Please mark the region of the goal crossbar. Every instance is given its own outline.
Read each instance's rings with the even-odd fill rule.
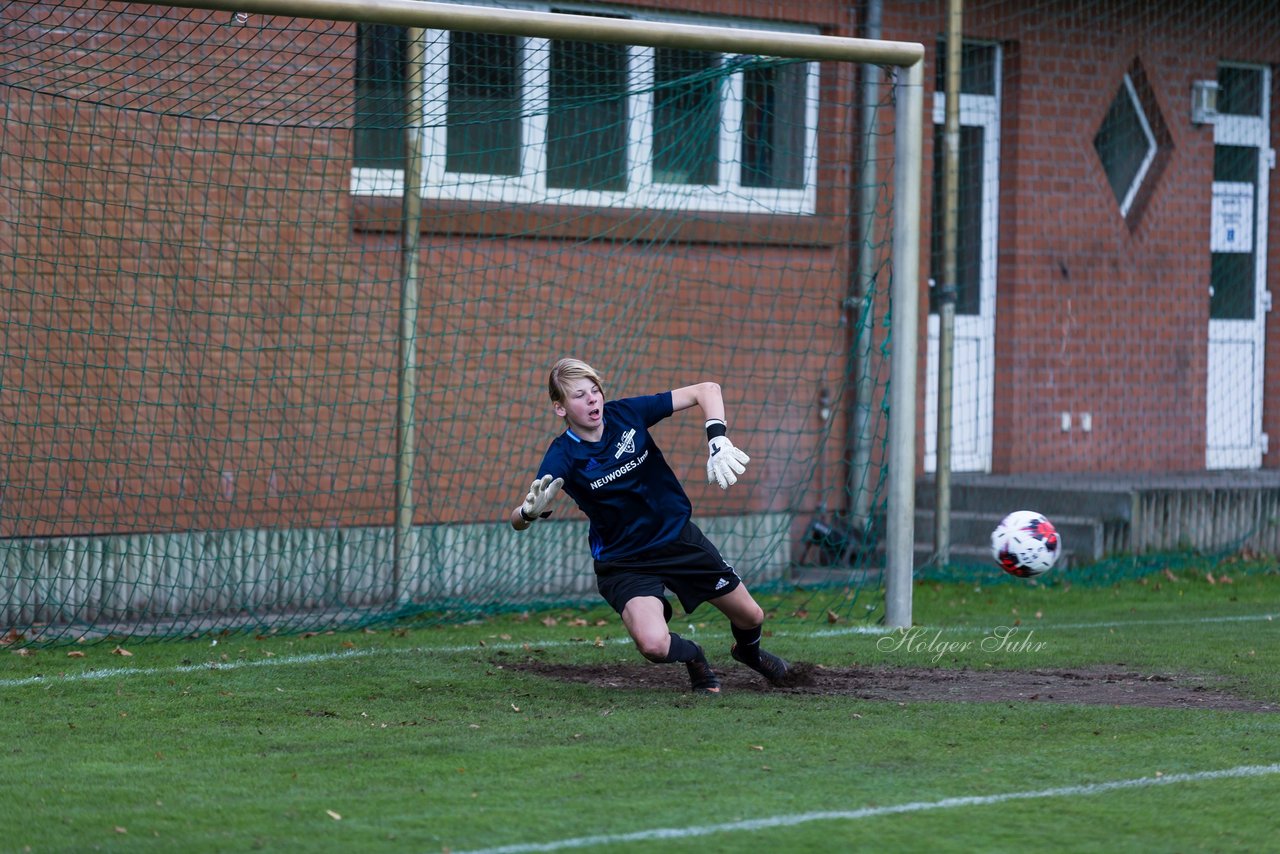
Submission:
[[[341,21],[352,21],[493,34],[508,34],[582,41],[717,51],[795,59],[861,62],[907,67],[924,59],[924,45],[916,43],[613,18],[408,0],[179,0],[166,6]]]

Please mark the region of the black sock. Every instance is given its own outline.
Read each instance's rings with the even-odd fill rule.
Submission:
[[[673,632],[670,636],[670,644],[668,653],[665,661],[673,663],[680,662],[687,662],[695,660],[702,651],[696,643],[685,639]]]
[[[762,626],[758,626],[748,629],[743,629],[731,624],[731,630],[740,656],[747,661],[757,661],[759,657],[760,646],[762,637]]]

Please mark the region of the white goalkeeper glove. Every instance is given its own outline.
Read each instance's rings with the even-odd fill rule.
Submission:
[[[725,434],[725,424],[718,420],[707,421],[707,432],[709,439],[709,456],[707,464],[707,477],[709,483],[717,483],[721,489],[726,489],[737,482],[737,476],[745,472],[745,466],[750,460],[748,455],[734,446]]]
[[[528,522],[533,522],[540,518],[545,518],[551,515],[552,511],[545,509],[555,497],[563,485],[563,478],[557,478],[553,479],[551,475],[545,475],[541,478],[534,480],[519,510],[521,518]]]

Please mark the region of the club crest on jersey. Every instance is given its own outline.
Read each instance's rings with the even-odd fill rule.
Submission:
[[[620,459],[623,454],[635,452],[636,448],[634,440],[636,430],[632,428],[623,433],[621,441],[617,444],[617,449],[615,453],[615,459]]]

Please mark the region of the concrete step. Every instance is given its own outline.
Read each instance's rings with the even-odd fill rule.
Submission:
[[[812,524],[806,535],[797,565],[840,567],[864,566],[884,567],[884,540],[887,527],[883,513],[872,519],[872,529],[867,540],[839,526]],[[993,562],[990,552],[990,534],[1002,518],[1015,507],[1002,501],[999,507],[989,510],[953,507],[950,517],[950,553],[953,560]],[[1096,562],[1106,555],[1106,525],[1100,517],[1054,513],[1032,506],[1024,509],[1037,509],[1053,522],[1061,538],[1063,550],[1058,566]],[[934,512],[932,508],[917,506],[914,516],[915,565],[919,567],[932,562],[936,554]]]
[[[1104,526],[1102,520],[1097,518],[1066,515],[1056,515],[1040,510],[1054,524],[1062,541],[1064,553],[1076,556],[1078,560],[1090,562],[1100,560],[1104,554]],[[950,515],[950,536],[953,554],[960,546],[982,548],[989,557],[991,533],[1004,515],[967,510],[961,511],[954,510]],[[923,546],[932,551],[935,531],[935,513],[930,509],[917,508],[915,515],[915,540],[918,546]]]
[[[1096,518],[1104,522],[1115,521],[1130,522],[1136,497],[1134,491],[1123,487],[1081,489],[1048,482],[1041,484],[990,482],[970,483],[960,480],[951,483],[951,508],[972,512],[982,512],[999,517],[1018,509],[1036,510],[1053,520],[1061,517]],[[932,478],[917,482],[916,503],[917,508],[934,509],[937,503],[936,483]]]
[[[1001,571],[992,556],[989,545],[980,547],[971,545],[951,543],[950,558],[952,564],[975,565],[988,565],[992,572],[997,574]],[[918,570],[935,563],[936,551],[931,543],[916,542],[913,556],[913,567]],[[1082,558],[1069,548],[1065,548],[1054,566],[1054,571],[1068,568],[1082,562]]]

